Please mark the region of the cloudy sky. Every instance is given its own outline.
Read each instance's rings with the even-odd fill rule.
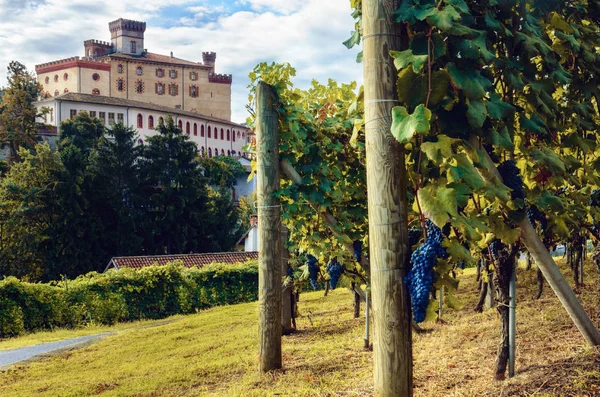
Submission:
[[[354,25],[348,0],[107,0],[0,0],[0,14],[3,20],[0,26],[0,86],[6,85],[6,67],[11,60],[18,60],[33,71],[36,64],[78,55],[83,57],[83,41],[87,39],[110,41],[107,22],[120,18],[146,21],[145,46],[150,52],[169,54],[172,50],[175,56],[193,61],[202,61],[202,51],[213,51],[217,53],[216,72],[233,74],[232,99],[232,121],[243,122],[246,117],[248,74],[258,62],[290,62],[297,70],[296,85],[304,88],[314,79],[325,82],[329,77],[341,82],[362,81],[362,67],[355,62],[358,49],[347,50],[341,43],[349,37]]]

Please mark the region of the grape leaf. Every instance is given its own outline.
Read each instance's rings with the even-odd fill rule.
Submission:
[[[436,188],[430,185],[419,190],[417,194],[418,196],[421,209],[426,217],[439,227],[443,227],[450,217],[457,217],[456,193],[453,188],[441,187]]]
[[[404,51],[390,51],[390,55],[394,58],[394,64],[397,70],[401,70],[406,68],[410,65],[412,65],[412,68],[415,73],[419,73],[421,70],[425,62],[427,62],[428,56],[426,55],[414,55],[412,51],[413,50],[409,49]]]
[[[444,159],[447,159],[451,157],[453,153],[451,145],[459,140],[445,135],[437,135],[437,142],[426,142],[421,146],[421,150],[426,154],[428,158],[438,164],[442,163]]]
[[[486,119],[487,115],[487,111],[485,105],[482,101],[469,100],[467,104],[467,118],[470,125],[474,128],[480,129],[483,125]]]
[[[413,137],[415,133],[424,134],[429,133],[430,127],[431,111],[423,105],[418,105],[412,115],[409,115],[405,107],[399,106],[392,108],[392,122],[391,129],[392,135],[401,143],[409,142]]]

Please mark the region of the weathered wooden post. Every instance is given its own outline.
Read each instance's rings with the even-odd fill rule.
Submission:
[[[257,157],[257,195],[259,252],[258,256],[259,278],[259,370],[265,372],[282,367],[281,341],[282,329],[281,319],[282,313],[281,299],[282,295],[281,286],[281,264],[280,215],[281,209],[279,199],[274,196],[280,185],[278,149],[278,117],[275,108],[276,95],[272,87],[260,81],[256,89],[257,110],[256,131]]]
[[[291,333],[295,330],[292,324],[292,313],[293,309],[292,296],[293,290],[292,286],[283,287],[282,294],[282,315],[281,319],[282,327],[282,334],[286,335]],[[285,246],[288,239],[288,230],[282,223],[281,228],[281,265],[282,277],[286,275],[289,267],[289,252]]]
[[[407,222],[407,203],[404,156],[401,146],[390,133],[392,107],[398,103],[395,83],[397,74],[389,50],[400,50],[401,32],[392,15],[400,2],[392,0],[362,0],[364,87],[367,181],[368,198],[369,238],[371,277],[370,281],[372,302],[374,358],[374,395],[412,397],[412,344],[410,300],[404,281],[406,270],[408,241]]]

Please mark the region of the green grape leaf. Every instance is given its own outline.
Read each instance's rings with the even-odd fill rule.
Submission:
[[[430,129],[430,120],[433,113],[423,105],[418,105],[412,115],[408,114],[406,108],[401,106],[394,107],[392,110],[392,117],[391,134],[401,143],[405,143],[410,141],[413,137],[415,133],[422,134],[427,134]]]
[[[454,179],[455,180],[462,180],[475,191],[484,187],[486,183],[481,176],[477,171],[474,166],[464,153],[460,153],[455,156],[455,163],[450,167],[449,171]]]
[[[429,23],[444,32],[448,31],[453,27],[454,23],[461,20],[461,16],[452,5],[448,5],[442,10],[437,9],[439,8],[434,8],[428,11],[426,18]]]
[[[436,188],[430,185],[420,189],[417,194],[418,196],[421,209],[426,217],[439,227],[443,227],[450,217],[454,217],[457,216],[456,192],[452,188],[442,187]]]
[[[355,46],[360,44],[361,38],[360,33],[357,31],[353,31],[350,38],[343,42],[343,45],[347,47],[349,49]]]
[[[449,73],[450,78],[453,84],[462,90],[469,99],[478,100],[484,98],[487,88],[491,87],[491,82],[486,78],[482,76],[480,72],[472,69],[468,70],[459,69],[455,64],[450,63],[446,66]]]
[[[500,100],[498,94],[492,93],[489,100],[487,102],[487,106],[490,117],[500,120],[512,116],[515,112],[515,108],[511,105]]]
[[[411,49],[403,51],[390,51],[390,55],[394,58],[394,64],[397,70],[402,70],[406,68],[410,65],[412,65],[412,68],[415,73],[419,73],[421,70],[425,62],[427,62],[428,56],[426,55],[415,55]]]
[[[492,131],[492,142],[494,145],[498,145],[508,150],[512,150],[514,146],[508,131],[507,127],[503,127],[499,134],[497,131]]]
[[[483,125],[487,117],[487,111],[485,105],[482,101],[474,100],[470,100],[467,104],[467,118],[470,124],[473,128],[480,129]]]
[[[424,142],[421,147],[421,149],[427,156],[431,160],[438,165],[442,163],[444,159],[449,159],[453,153],[452,148],[452,144],[460,140],[453,138],[451,138],[445,135],[437,135],[437,142]]]
[[[472,257],[469,250],[457,241],[453,239],[451,240],[445,239],[442,244],[446,249],[447,253],[451,256],[455,263],[461,261],[468,262],[472,261]]]

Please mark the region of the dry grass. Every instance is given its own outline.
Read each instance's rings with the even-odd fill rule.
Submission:
[[[137,327],[106,338],[97,344],[25,366],[18,366],[0,375],[0,396],[85,396],[89,395],[122,396],[367,396],[372,394],[372,353],[362,349],[363,321],[352,319],[351,295],[346,291],[337,289],[324,299],[321,292],[303,294],[299,305],[302,317],[298,319],[299,332],[283,338],[284,369],[262,376],[257,373],[257,303],[216,308],[191,316],[173,318],[172,322],[154,327]],[[465,305],[460,311],[445,311],[443,323],[427,323],[423,326],[431,332],[413,336],[415,396],[600,396],[600,349],[586,347],[582,338],[548,287],[539,301],[532,300],[535,290],[535,271],[520,270],[518,285],[518,309],[517,362],[515,378],[501,382],[493,381],[499,322],[494,309],[475,314],[472,309],[478,299],[473,272],[462,274],[459,297]],[[596,271],[588,266],[586,285],[579,296],[592,317],[598,322],[597,311],[600,297],[595,286],[598,281]]]

